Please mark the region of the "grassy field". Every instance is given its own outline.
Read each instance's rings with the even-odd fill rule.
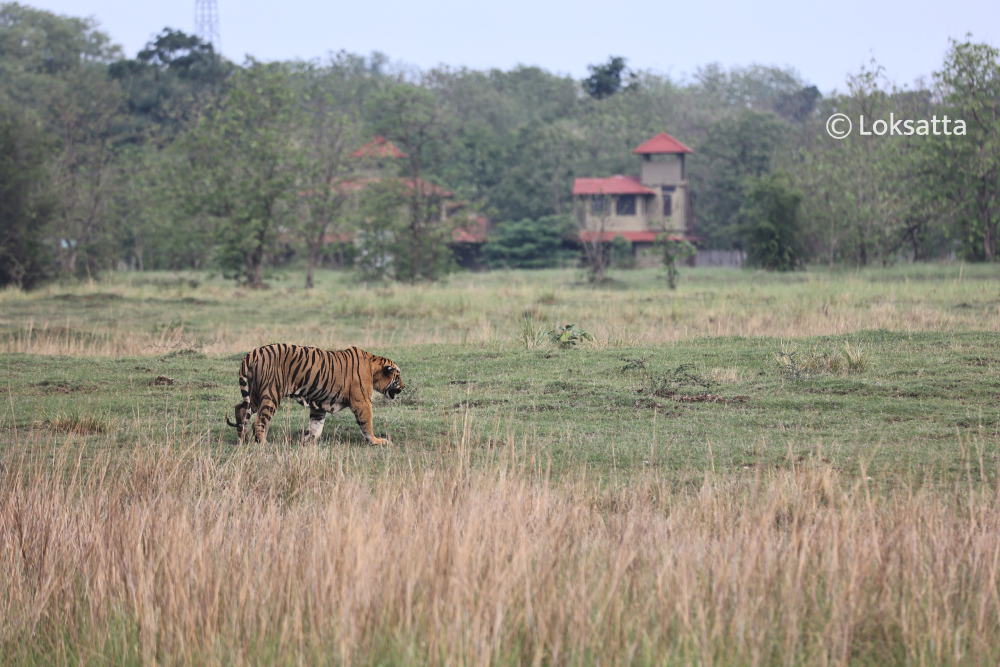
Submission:
[[[676,293],[653,271],[618,272],[610,285],[594,289],[574,270],[461,275],[435,286],[359,285],[343,274],[324,274],[310,293],[296,273],[274,275],[268,291],[249,292],[207,274],[113,274],[95,283],[0,294],[0,568],[11,574],[0,586],[0,661],[7,663],[92,662],[260,664],[264,663],[827,664],[995,664],[1000,655],[1000,590],[997,579],[1000,550],[1000,282],[997,267],[942,264],[853,271],[816,270],[788,275],[721,270],[685,270]],[[399,362],[408,388],[398,402],[375,401],[375,432],[393,437],[392,446],[368,448],[349,414],[331,417],[318,448],[298,445],[307,412],[293,402],[279,408],[266,447],[241,446],[223,421],[239,398],[236,375],[241,355],[256,345],[279,341],[338,348],[355,344]],[[545,342],[538,332],[572,323],[595,338],[565,350]]]

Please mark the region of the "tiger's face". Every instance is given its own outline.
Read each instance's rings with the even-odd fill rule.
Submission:
[[[388,399],[393,400],[405,387],[401,377],[400,369],[395,363],[390,360],[382,358],[373,364],[373,388],[387,397]]]

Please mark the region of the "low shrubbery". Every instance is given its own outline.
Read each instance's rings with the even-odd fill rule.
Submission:
[[[535,220],[529,219],[499,223],[491,234],[489,240],[483,247],[483,261],[492,268],[548,268],[576,264],[579,260],[579,251],[574,240],[577,231],[576,224],[570,216],[548,216]]]

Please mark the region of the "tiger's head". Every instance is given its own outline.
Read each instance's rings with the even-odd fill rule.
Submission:
[[[372,359],[372,366],[373,388],[384,395],[390,400],[394,399],[405,387],[401,377],[400,367],[387,358],[377,357]]]
[[[250,415],[250,405],[242,401],[237,403],[234,409],[235,422],[230,421],[227,416],[226,423],[230,426],[236,428],[238,437],[241,442],[245,441],[248,436],[248,429],[247,425]]]

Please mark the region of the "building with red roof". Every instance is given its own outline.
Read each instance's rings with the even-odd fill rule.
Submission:
[[[350,157],[356,159],[369,159],[402,158],[407,157],[406,153],[402,151],[391,142],[378,134],[374,139],[366,143],[350,154]]]
[[[326,196],[331,192],[345,199],[357,198],[365,188],[372,184],[393,182],[399,185],[402,194],[401,205],[408,206],[411,202],[410,195],[418,191],[423,206],[429,207],[433,219],[454,227],[450,244],[459,256],[460,263],[465,259],[470,266],[475,264],[479,250],[486,240],[488,219],[467,212],[467,202],[455,201],[454,193],[441,186],[422,179],[402,178],[390,162],[408,156],[390,141],[381,136],[377,136],[349,154],[350,158],[357,160],[350,176],[332,178],[329,184],[329,191],[318,192],[315,188],[306,189],[299,192],[302,197]],[[324,246],[333,243],[345,243],[353,237],[349,234],[328,234],[324,239]]]
[[[634,176],[615,175],[607,178],[577,178],[574,182],[573,194],[594,196],[605,195],[632,195],[655,196],[656,192],[642,184],[640,177]]]
[[[584,230],[581,234],[581,241],[590,242],[597,238],[608,241],[619,235],[631,242],[639,265],[658,265],[659,257],[651,253],[657,235],[665,234],[677,238],[691,238],[691,217],[688,182],[685,169],[685,156],[695,151],[665,132],[660,132],[631,151],[642,158],[640,176],[618,175],[602,178],[577,178],[574,183],[573,192],[578,217]]]
[[[648,155],[671,154],[692,154],[694,151],[667,133],[661,132],[645,142],[633,150],[633,154]]]
[[[330,182],[330,186],[342,194],[349,195],[360,193],[367,185],[388,179],[397,181],[405,190],[411,192],[416,190],[422,198],[436,209],[438,217],[443,220],[448,216],[444,200],[454,199],[454,194],[447,189],[419,178],[415,179],[406,179],[391,175],[398,172],[387,165],[386,160],[406,158],[407,154],[399,149],[396,145],[379,134],[373,139],[349,154],[350,158],[357,160],[364,166],[357,171],[357,175],[343,179],[337,178]]]

